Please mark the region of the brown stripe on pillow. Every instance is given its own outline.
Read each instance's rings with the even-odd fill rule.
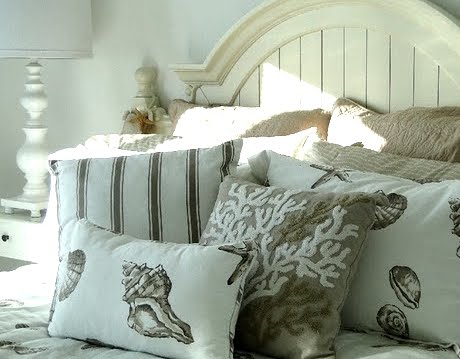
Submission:
[[[161,170],[163,153],[155,153],[151,155],[149,162],[148,186],[148,194],[149,202],[148,206],[149,216],[149,238],[152,240],[163,241],[162,234],[162,226],[161,203]]]
[[[88,177],[89,171],[90,159],[83,159],[78,161],[77,176],[77,218],[80,219],[86,218],[87,210],[87,189]]]
[[[233,141],[229,141],[229,142],[224,143],[222,148],[224,161],[222,162],[221,169],[221,181],[222,181],[224,177],[230,174],[229,169],[229,164],[233,161],[235,153],[234,147],[233,145]]]
[[[188,150],[186,161],[186,200],[187,214],[189,237],[189,243],[198,243],[201,235],[201,224],[199,202],[199,176],[198,149],[194,149],[189,151]]]
[[[111,184],[111,188],[110,192],[111,196],[111,229],[116,232],[120,233],[124,232],[123,195],[124,173],[126,161],[126,157],[119,157],[114,159],[112,167]]]
[[[55,191],[54,191],[56,203],[56,213],[52,213],[54,214],[56,215],[58,222],[58,238],[60,238],[62,230],[62,226],[61,225],[62,221],[60,217],[62,213],[61,207],[60,192],[61,194],[60,187],[60,176],[56,176],[58,169],[59,171],[59,163],[55,160],[51,165],[51,169],[53,174],[55,174],[54,178],[55,184]],[[58,239],[58,248],[60,254],[61,252],[61,243]],[[53,210],[48,209],[47,216],[50,216],[51,211]],[[53,189],[51,187],[50,196],[52,196],[53,192],[52,194]],[[62,260],[61,256],[58,260]],[[51,182],[52,184],[52,180],[51,178]]]

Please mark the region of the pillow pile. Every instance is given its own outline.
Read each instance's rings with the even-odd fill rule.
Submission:
[[[244,304],[238,327],[238,344],[243,348],[271,355],[295,359],[309,355],[334,356],[333,341],[339,329],[340,313],[368,231],[374,220],[375,202],[384,198],[378,194],[317,195],[307,192],[268,188],[230,176],[234,171],[241,149],[241,140],[234,140],[215,147],[112,157],[53,161],[51,166],[56,188],[60,241],[60,265],[51,314],[50,335],[96,340],[103,343],[174,358],[232,358],[235,325],[242,299]],[[203,246],[196,244],[200,238]]]
[[[359,191],[385,194],[391,205],[377,207],[376,220],[364,250],[360,264],[343,311],[343,326],[355,329],[381,331],[393,337],[459,345],[460,341],[460,317],[456,315],[460,296],[458,273],[460,266],[459,229],[460,181],[449,181],[421,184],[406,179],[331,167],[297,160],[269,152],[253,161],[269,161],[267,178],[271,185],[295,189],[302,188],[319,192],[329,192],[342,193]]]
[[[88,340],[172,358],[233,358],[233,339],[239,348],[285,359],[335,358],[334,343],[342,317],[344,326],[355,330],[378,331],[392,337],[450,345],[460,344],[460,320],[455,316],[460,290],[457,278],[460,262],[459,229],[460,181],[442,181],[459,178],[458,168],[432,160],[403,158],[399,154],[455,161],[457,137],[425,152],[430,139],[437,142],[447,134],[437,131],[439,123],[456,133],[456,109],[412,109],[392,116],[377,114],[341,98],[334,109],[329,138],[338,142],[344,126],[353,133],[347,144],[363,141],[364,146],[397,154],[378,153],[365,149],[317,142],[321,128],[327,129],[328,115],[321,111],[286,113],[277,117],[257,109],[227,108],[193,108],[182,112],[175,135],[188,135],[188,139],[151,135],[94,137],[85,144],[88,150],[96,148],[106,157],[51,161],[51,169],[56,190],[60,264],[50,319],[49,334]],[[250,159],[247,172],[270,188],[235,177],[236,166],[266,148],[273,148],[283,154],[303,159],[313,157],[323,164],[301,161],[267,150]],[[215,125],[222,137],[213,136],[203,143],[211,145],[233,137],[260,136],[228,141],[209,148],[195,148],[202,136],[189,140],[192,130],[202,135]],[[397,150],[405,132],[415,129],[429,140],[424,143],[409,142],[408,152]],[[239,110],[255,116],[247,123],[234,120]],[[408,123],[407,129],[399,132],[401,117]],[[378,119],[389,128],[383,133]],[[370,143],[360,136],[371,133]],[[383,174],[415,179],[420,183]]]

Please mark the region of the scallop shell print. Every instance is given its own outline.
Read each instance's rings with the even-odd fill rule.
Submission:
[[[379,325],[386,333],[399,337],[404,338],[409,338],[409,329],[407,319],[404,313],[397,307],[393,305],[387,304],[385,306],[381,307],[377,314],[376,318]]]
[[[161,264],[154,269],[147,267],[145,263],[141,265],[131,262],[126,262],[123,266],[123,275],[126,277],[121,281],[125,288],[125,293],[122,299],[129,304],[129,314],[127,320],[128,326],[140,334],[144,336],[156,338],[173,338],[179,342],[186,344],[190,344],[194,342],[190,326],[179,318],[172,309],[168,299],[172,287],[171,280]]]
[[[460,198],[455,198],[457,199],[450,199],[449,202],[450,207],[452,211],[452,212],[449,216],[449,217],[453,222],[454,226],[452,230],[452,234],[454,234],[460,237]]]
[[[377,206],[375,213],[376,219],[372,228],[374,230],[379,230],[385,228],[394,223],[402,216],[404,212],[407,208],[407,198],[404,196],[399,194],[393,193],[386,195],[382,190],[375,192],[383,195],[387,198],[389,202],[389,206]]]
[[[59,293],[59,301],[63,301],[70,296],[70,295],[75,289],[80,279],[85,267],[86,260],[86,256],[83,251],[78,249],[68,254],[67,265],[67,269],[65,275],[64,280]]]
[[[394,266],[389,272],[389,278],[390,284],[399,300],[407,307],[411,309],[415,309],[419,307],[419,305],[421,294],[421,287],[419,279],[415,272],[411,268],[404,266]]]

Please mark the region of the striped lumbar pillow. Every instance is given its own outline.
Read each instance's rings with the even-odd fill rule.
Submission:
[[[55,178],[59,228],[62,229],[70,221],[76,219],[87,219],[99,226],[119,233],[128,234],[142,239],[181,243],[194,243],[199,241],[202,229],[205,227],[217,196],[219,186],[224,177],[234,171],[240,155],[242,144],[242,140],[235,140],[210,148],[163,152],[108,158],[91,158],[76,160],[51,162],[51,171]],[[60,256],[66,254],[68,245],[65,239],[60,237]]]

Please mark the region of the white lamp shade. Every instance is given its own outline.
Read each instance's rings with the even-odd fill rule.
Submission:
[[[92,53],[91,0],[0,0],[0,57],[39,58],[72,58],[89,57]]]

